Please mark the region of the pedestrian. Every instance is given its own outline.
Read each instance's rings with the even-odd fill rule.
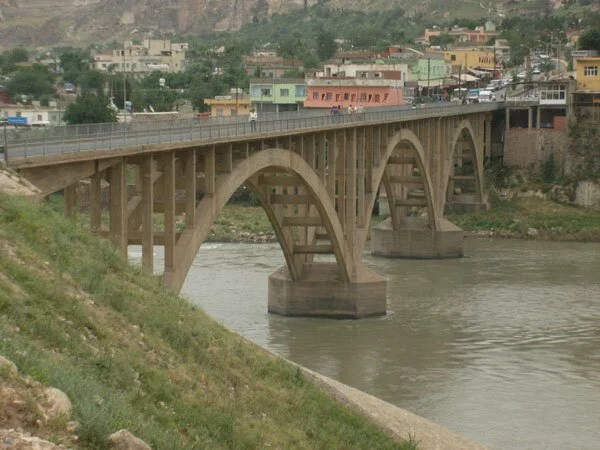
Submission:
[[[256,110],[253,108],[250,110],[249,119],[249,120],[251,128],[251,132],[256,132],[256,128],[257,114]]]
[[[340,111],[336,105],[333,105],[333,106],[330,111],[330,113],[332,117],[332,123],[338,123],[338,116]]]

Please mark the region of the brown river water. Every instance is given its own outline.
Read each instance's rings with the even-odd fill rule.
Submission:
[[[206,244],[200,249],[182,292],[220,322],[258,344],[296,362],[443,425],[460,434],[495,449],[600,449],[600,244],[472,239],[464,241],[466,258],[458,260],[419,261],[377,258],[365,253],[364,262],[388,279],[388,316],[357,321],[283,317],[267,314],[267,276],[285,263],[278,244]],[[139,249],[130,248],[132,259],[139,257]],[[162,253],[157,246],[157,266]]]

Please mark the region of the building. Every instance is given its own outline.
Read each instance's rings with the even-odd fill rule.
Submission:
[[[504,138],[504,163],[524,168],[531,167],[538,167],[552,155],[563,168],[567,159],[568,137],[567,129],[569,123],[577,113],[577,107],[573,104],[575,84],[573,80],[566,79],[543,82],[539,81],[532,83],[538,93],[537,97],[507,97]]]
[[[302,72],[304,69],[302,60],[287,59],[277,56],[276,52],[272,51],[255,51],[252,55],[243,57],[243,63],[246,74],[257,76],[261,78],[281,78],[288,72]]]
[[[296,111],[303,107],[307,92],[306,84],[304,79],[276,79],[261,78],[251,80],[249,92],[250,102],[257,108],[258,112],[271,112]]]
[[[576,114],[579,120],[600,122],[600,56],[589,56],[585,57],[581,56],[577,58],[576,75],[576,90],[574,96],[574,102],[576,110]]]
[[[422,38],[419,39],[424,43],[430,44],[432,37],[444,35],[448,35],[454,38],[455,42],[464,44],[477,45],[484,45],[491,39],[495,37],[500,33],[496,32],[494,24],[488,21],[484,26],[477,27],[473,30],[456,26],[451,28],[445,28],[435,27],[431,29],[426,29]]]
[[[145,39],[142,44],[135,44],[130,41],[124,43],[123,49],[102,52],[91,57],[90,68],[104,72],[127,73],[136,78],[140,78],[154,71],[158,71],[170,73],[180,72],[184,70],[186,65],[185,56],[188,47],[188,43],[173,43],[169,40],[155,40]]]
[[[456,83],[451,77],[452,73],[450,64],[446,62],[441,54],[426,54],[424,58],[420,58],[413,63],[410,74],[410,81],[415,82],[419,92],[427,94],[427,88],[431,91],[454,86]]]
[[[9,120],[9,118],[15,118],[14,123],[35,127],[42,126],[57,126],[66,124],[63,118],[65,112],[65,108],[60,108],[55,105],[46,107],[40,106],[37,102],[33,105],[13,104],[8,104],[0,103],[0,118],[3,120]]]
[[[346,108],[351,105],[361,105],[366,108],[388,106],[399,106],[404,104],[404,87],[408,77],[409,69],[407,64],[391,64],[379,63],[357,64],[325,64],[323,71],[315,72],[313,78],[307,79],[307,97],[304,103],[305,108],[331,108],[334,104]]]
[[[450,50],[438,52],[430,52],[434,54],[443,54],[443,58],[448,62],[452,64],[456,64],[462,66],[464,70],[469,69],[493,71],[499,65],[495,54],[493,50],[482,50],[478,48],[468,48],[460,49],[459,48]]]
[[[217,96],[213,99],[205,99],[204,103],[210,106],[211,110],[211,117],[233,116],[242,115],[248,115],[252,106],[249,97],[240,88],[232,88],[230,95],[225,95]]]

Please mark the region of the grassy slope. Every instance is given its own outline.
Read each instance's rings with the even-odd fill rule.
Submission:
[[[164,290],[157,280],[128,265],[108,243],[90,235],[46,205],[36,206],[0,193],[0,353],[13,360],[23,373],[66,392],[74,405],[74,419],[81,424],[78,448],[108,448],[106,436],[121,428],[127,428],[156,449],[184,448],[239,449],[266,448],[325,449],[356,449],[403,448],[380,433],[376,427],[331,401],[311,384],[295,369],[224,329],[187,301]]]

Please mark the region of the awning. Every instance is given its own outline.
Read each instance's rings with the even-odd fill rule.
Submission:
[[[473,82],[481,80],[478,77],[464,73],[459,76],[460,75],[452,75],[452,77],[456,80],[460,80],[462,84],[462,82]]]
[[[452,79],[435,79],[433,80],[429,80],[429,82],[426,80],[422,80],[418,81],[418,86],[421,88],[444,88],[453,87],[457,85],[456,81]]]
[[[485,71],[467,68],[467,71],[473,74],[478,77],[487,76],[489,73]]]

